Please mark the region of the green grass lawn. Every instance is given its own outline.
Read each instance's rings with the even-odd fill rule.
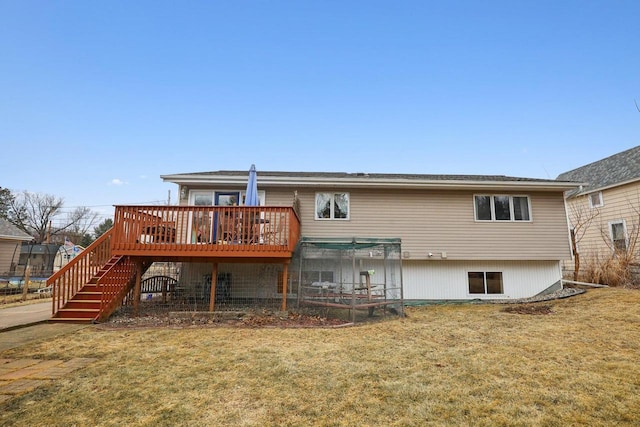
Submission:
[[[543,303],[551,308],[550,314],[521,314],[504,311],[505,306],[489,304],[459,304],[408,308],[408,318],[334,329],[297,329],[216,327],[192,329],[129,329],[107,330],[91,326],[73,334],[0,353],[0,358],[69,359],[76,356],[98,358],[96,364],[0,405],[0,425],[154,426],[163,425],[296,426],[481,425],[592,426],[640,424],[640,291],[617,289],[596,289],[572,298]]]

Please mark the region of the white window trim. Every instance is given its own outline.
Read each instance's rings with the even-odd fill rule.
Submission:
[[[521,223],[532,222],[533,220],[532,214],[531,199],[530,195],[518,194],[511,195],[505,194],[473,194],[474,221],[485,223],[492,222],[505,223],[512,222]],[[509,197],[510,213],[510,220],[496,220],[494,197],[505,197]],[[486,196],[490,197],[491,219],[486,220],[482,219],[478,219],[478,215],[476,203],[475,204],[476,197],[481,197]],[[528,220],[515,220],[513,197],[523,197],[527,199],[528,216]]]
[[[206,194],[211,195],[212,199],[212,203],[215,203],[215,197],[216,193],[232,193],[236,192],[240,194],[240,200],[243,200],[246,194],[246,190],[239,190],[235,189],[223,190],[219,189],[211,190],[205,190],[200,189],[196,190],[190,190],[188,196],[187,200],[189,205],[194,205],[196,194]],[[258,190],[258,194],[260,206],[264,206],[265,204],[266,194],[264,190]]]
[[[469,297],[477,298],[481,297],[486,298],[502,298],[506,295],[505,290],[505,275],[503,270],[499,270],[471,269],[467,269],[465,274],[466,282],[466,290]],[[486,274],[490,272],[493,273],[501,273],[502,277],[502,293],[498,294],[492,293],[488,293],[487,290]],[[469,287],[469,272],[482,272],[484,276],[484,293],[471,293]]]
[[[602,191],[597,191],[599,192],[595,192],[589,193],[587,195],[588,199],[590,208],[598,208],[604,206]],[[593,204],[592,199],[592,195],[595,195],[593,194],[598,194],[599,202],[598,204]]]
[[[314,219],[318,221],[345,221],[350,220],[351,208],[351,198],[349,192],[337,191],[317,191],[314,196]],[[348,209],[346,218],[334,218],[334,200],[335,194],[346,194],[348,199]],[[317,194],[331,194],[330,213],[330,218],[322,218],[318,217],[317,212]]]
[[[212,199],[212,203],[213,203],[214,197],[214,192],[210,190],[189,190],[188,196],[187,201],[188,199],[188,205],[191,206],[195,205],[195,199],[197,195],[211,195]]]
[[[609,234],[611,241],[612,249],[615,253],[616,247],[615,249],[615,244],[613,232],[613,225],[616,224],[622,224],[623,228],[625,244],[625,250],[628,250],[629,246],[629,238],[627,230],[626,222],[623,218],[619,220],[613,220],[608,222]]]

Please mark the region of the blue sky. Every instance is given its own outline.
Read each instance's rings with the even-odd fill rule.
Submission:
[[[159,203],[177,188],[160,180],[162,174],[230,169],[248,170],[253,162],[259,170],[479,174],[496,174],[553,179],[560,173],[640,144],[640,117],[633,100],[640,102],[640,2],[636,1],[176,1],[0,1],[0,142],[2,149],[1,187],[63,196],[67,206],[88,206],[108,216],[114,204]]]

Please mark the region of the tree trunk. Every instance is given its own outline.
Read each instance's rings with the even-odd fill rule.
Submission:
[[[27,299],[29,289],[30,277],[30,272],[31,268],[28,264],[25,268],[24,281],[22,297],[22,301],[26,301]]]
[[[573,279],[574,281],[578,281],[579,276],[580,262],[580,256],[577,250],[577,246],[575,232],[574,230],[571,230],[570,236],[571,238],[571,242],[574,258],[574,268]]]

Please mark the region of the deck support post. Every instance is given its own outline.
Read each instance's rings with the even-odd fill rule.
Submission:
[[[142,261],[136,261],[136,273],[134,289],[133,303],[134,313],[135,317],[139,315],[139,310],[141,295],[141,287],[142,265]]]
[[[209,311],[212,312],[214,311],[215,303],[215,299],[217,282],[218,268],[218,263],[213,263],[212,266],[212,271],[210,291],[210,300]]]
[[[287,307],[287,293],[288,271],[288,264],[284,262],[283,266],[282,283],[282,305],[281,309],[282,311],[286,311]]]

